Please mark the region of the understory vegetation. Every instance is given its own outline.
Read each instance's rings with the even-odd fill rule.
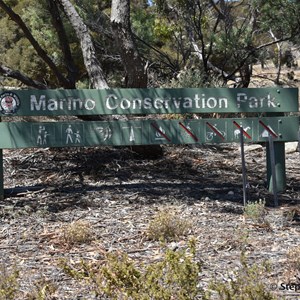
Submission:
[[[243,300],[258,299],[265,300],[280,299],[270,290],[272,265],[267,260],[260,263],[252,263],[247,254],[248,237],[247,226],[265,223],[264,218],[267,214],[264,201],[249,202],[244,209],[244,219],[240,224],[240,234],[237,238],[241,248],[239,268],[210,280],[209,286],[204,287],[202,283],[202,276],[203,262],[201,258],[201,252],[197,251],[197,244],[202,242],[193,236],[193,229],[192,220],[180,216],[179,211],[171,207],[164,208],[153,215],[145,231],[145,237],[159,243],[159,255],[146,262],[131,258],[126,252],[116,251],[102,253],[100,259],[93,262],[83,259],[79,262],[75,262],[71,259],[58,259],[56,267],[79,284],[88,285],[91,292],[97,299],[167,300],[176,299],[181,300],[196,299]],[[20,282],[25,274],[21,274],[18,265],[8,268],[2,262],[0,276],[0,300],[19,299],[21,294],[24,299],[36,300],[57,299],[55,295],[59,287],[58,282],[54,283],[44,278],[34,282],[32,290],[22,295]],[[78,244],[91,244],[97,237],[93,232],[91,224],[78,220],[66,226],[62,227],[58,233],[58,242],[66,248],[70,250]],[[299,271],[299,247],[291,249],[287,252],[287,260],[290,266],[290,272]]]

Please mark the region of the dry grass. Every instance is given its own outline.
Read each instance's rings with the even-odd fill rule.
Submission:
[[[173,208],[169,207],[164,209],[157,213],[149,224],[147,230],[147,235],[149,239],[156,240],[161,240],[166,241],[177,240],[184,236],[190,232],[192,228],[192,224],[190,220],[185,218],[180,215],[179,211]]]
[[[62,228],[61,237],[62,242],[67,246],[71,248],[73,245],[87,243],[91,242],[93,238],[93,232],[91,224],[85,221],[80,220],[78,221],[72,222],[72,223]]]

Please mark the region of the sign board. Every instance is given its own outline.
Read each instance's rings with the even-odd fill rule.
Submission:
[[[258,113],[263,112],[273,113],[284,112],[294,112],[298,111],[298,88],[242,88],[238,89],[218,88],[203,88],[159,89],[152,89],[110,89],[94,90],[90,89],[74,90],[12,90],[10,91],[0,90],[0,116],[43,116],[66,115],[142,114],[165,114],[176,113],[180,114],[189,113],[227,113],[250,112]]]
[[[0,123],[1,140],[0,141],[0,148],[54,147],[70,147],[87,146],[110,145],[120,146],[125,145],[174,144],[219,143],[240,142],[240,128],[242,126],[245,142],[267,142],[269,134],[273,135],[275,141],[283,142],[296,140],[298,139],[299,117],[273,117],[271,118],[241,118],[231,119],[227,118],[219,119],[179,120],[151,120],[129,121],[116,121],[106,122],[102,121],[80,122],[45,122],[41,123],[27,122],[6,122]]]

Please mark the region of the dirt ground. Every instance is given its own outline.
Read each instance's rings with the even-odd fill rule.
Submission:
[[[274,195],[270,194],[266,188],[265,147],[259,146],[254,150],[246,149],[247,176],[249,184],[247,196],[248,201],[266,200],[266,224],[257,224],[245,220],[243,213],[243,198],[241,157],[238,143],[218,146],[164,146],[164,157],[148,160],[138,156],[129,149],[111,148],[88,148],[68,149],[4,150],[5,185],[7,196],[0,204],[0,233],[1,269],[8,272],[13,265],[20,271],[20,285],[18,299],[38,299],[30,297],[46,283],[56,287],[46,299],[105,299],[93,295],[91,287],[68,277],[59,266],[59,260],[65,259],[75,264],[83,259],[92,262],[102,261],[104,252],[125,251],[133,260],[151,262],[161,257],[160,243],[145,238],[145,232],[149,223],[162,208],[175,209],[179,215],[192,221],[193,227],[187,236],[178,241],[170,241],[169,247],[185,247],[191,236],[196,238],[197,255],[202,264],[200,284],[206,289],[213,278],[226,282],[240,266],[241,251],[244,250],[251,264],[260,264],[267,259],[272,268],[265,280],[266,289],[271,290],[282,299],[300,299],[300,294],[292,290],[280,290],[280,284],[299,283],[299,268],[289,256],[290,251],[299,247],[300,227],[300,159],[299,152],[286,154],[287,178],[287,190],[278,195],[280,207],[273,208]],[[63,230],[70,223],[79,220],[86,221],[94,232],[93,240],[88,243],[67,247],[61,238]]]

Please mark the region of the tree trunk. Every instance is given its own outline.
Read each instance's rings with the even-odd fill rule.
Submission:
[[[126,74],[126,87],[131,88],[147,88],[147,76],[144,64],[143,63],[136,47],[131,29],[130,20],[130,0],[112,0],[111,19],[112,27],[118,48],[120,49],[120,53],[123,63]]]
[[[61,18],[60,13],[57,2],[56,0],[47,0],[49,12],[50,12],[52,24],[55,29],[56,30],[60,46],[61,49],[64,57],[64,61],[66,69],[68,72],[68,79],[72,88],[76,88],[76,79],[78,75],[78,69],[75,64],[70,48],[68,38]]]
[[[93,88],[98,89],[105,88],[109,87],[104,75],[102,68],[99,61],[96,56],[95,52],[95,48],[87,27],[77,12],[72,4],[69,0],[58,0],[62,6],[73,27],[80,42],[81,47],[85,66],[92,84]]]
[[[120,53],[126,74],[126,87],[131,88],[147,88],[147,74],[145,68],[135,44],[131,29],[130,18],[130,0],[112,0],[111,17],[112,28]],[[149,146],[132,146],[131,150],[146,158],[157,158],[163,155],[162,147],[159,145],[153,145]]]

